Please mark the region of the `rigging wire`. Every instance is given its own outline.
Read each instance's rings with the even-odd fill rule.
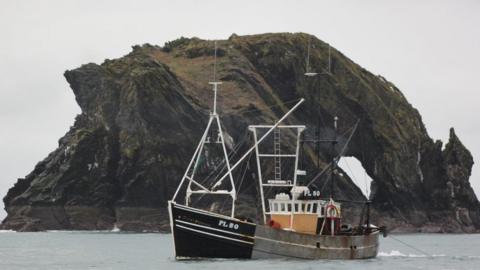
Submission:
[[[201,181],[199,182],[202,184],[206,183],[209,180],[211,180],[211,178],[215,173],[220,172],[226,168],[226,159],[222,159],[222,160],[215,169]],[[228,158],[229,162],[232,158],[233,160],[234,155],[237,154],[238,149],[244,144],[249,134],[248,131],[245,131],[244,135],[241,137],[240,141],[239,141],[228,155]]]
[[[250,161],[252,154],[251,152],[247,161],[244,167],[241,171],[240,173],[241,177],[241,180],[239,185],[236,191],[236,196],[238,199],[238,195],[240,192],[240,190],[244,181],[247,170],[248,172],[249,165],[248,165]],[[227,201],[228,200],[224,200],[221,207],[219,212],[222,212],[224,208]]]
[[[249,157],[246,163],[245,167],[243,171],[243,174],[242,174],[240,183],[237,189],[236,195],[238,196],[239,193],[244,181],[245,175],[248,170],[250,160],[252,156],[253,151],[252,153],[249,154]]]
[[[223,159],[219,166],[214,169],[208,176],[201,181],[200,182],[203,186],[208,180],[212,179],[216,179],[226,167],[225,159]],[[229,155],[230,156],[229,159],[234,157],[233,156],[238,152],[236,152],[243,142],[239,142],[237,145],[236,150],[234,149],[232,151]],[[203,198],[203,197],[208,194],[202,194],[196,199],[195,203],[199,203]],[[214,178],[210,178],[216,173],[217,171],[217,173]],[[222,168],[219,170],[217,169]],[[223,166],[220,165],[223,164]]]
[[[226,160],[224,158],[221,163],[206,177],[200,182],[202,185],[212,179],[216,179],[227,166],[226,164]],[[247,137],[248,139],[250,134],[247,130],[242,137],[241,141],[238,143],[236,145],[232,150],[228,156],[229,156],[229,162],[235,155],[239,152],[237,152],[240,148],[247,140]],[[206,194],[202,194],[197,198],[195,203],[199,203]],[[212,178],[216,172],[217,174]]]
[[[322,176],[323,176],[324,173],[331,167],[331,163],[330,163],[326,166],[325,166],[323,170],[319,173],[306,185],[307,187],[314,183],[314,182]],[[320,191],[321,192],[325,186],[328,181],[325,181],[325,182],[322,187]]]
[[[412,245],[405,242],[391,235],[389,235],[389,238],[391,238],[396,241],[412,249],[422,253],[423,254],[429,257],[433,257],[434,256],[425,251]]]
[[[351,130],[353,130],[352,131],[343,148],[340,152],[335,158],[337,158],[339,159],[345,152],[349,143],[353,136],[359,123],[360,119],[359,119],[353,127],[352,127],[342,134],[342,136]],[[319,173],[306,185],[307,187],[309,186],[325,173],[331,166],[331,163],[328,164],[330,165],[328,165]],[[322,191],[324,187],[328,181],[325,181],[324,185],[322,187]]]
[[[310,48],[310,44],[311,38],[309,37],[308,41],[307,50],[306,65],[306,70],[305,72],[306,74],[309,73],[309,64]]]
[[[269,106],[265,106],[268,108],[271,108],[278,107],[294,103],[298,103],[297,102],[302,99],[301,98],[290,100],[283,102],[282,103]],[[245,113],[263,111],[259,109],[253,109],[251,110],[246,110],[244,111],[240,110],[235,112],[223,113],[222,112],[222,116],[231,115],[240,113],[245,114]]]
[[[361,148],[362,160],[365,160],[364,149],[364,144],[365,146],[364,140],[363,133],[359,133],[360,139]],[[369,192],[370,193],[367,182],[367,173],[365,169],[364,170],[364,180],[365,188],[367,196],[367,200],[370,196]]]

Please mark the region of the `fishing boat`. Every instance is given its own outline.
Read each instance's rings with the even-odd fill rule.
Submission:
[[[333,185],[339,159],[346,148],[347,142],[338,155],[332,155],[331,163],[307,182],[306,171],[299,168],[299,158],[302,134],[307,127],[303,125],[284,125],[284,120],[303,103],[305,99],[301,99],[275,123],[267,125],[251,125],[247,128],[253,135],[253,145],[231,166],[217,107],[217,95],[218,87],[222,83],[215,81],[209,83],[213,86],[213,105],[206,128],[201,138],[182,178],[172,198],[168,203],[168,209],[176,259],[219,258],[238,258],[242,259],[261,258],[342,259],[363,259],[376,257],[378,251],[380,234],[385,232],[385,228],[376,226],[370,223],[370,201],[361,202],[365,209],[358,225],[354,226],[342,222],[342,202],[335,199]],[[259,187],[262,214],[258,222],[236,216],[235,209],[237,193],[232,172],[254,152],[256,159],[257,172],[255,177]],[[196,178],[197,169],[202,162],[202,154],[205,149],[205,145],[212,142],[212,128],[217,138],[213,140],[220,147],[226,172],[215,180],[213,185],[207,186]],[[205,196],[219,196],[230,203],[230,215],[210,209],[204,209],[193,204],[191,198],[196,195]],[[330,192],[327,198],[318,190],[312,189],[311,184],[330,171]],[[334,147],[338,142],[336,135],[330,140],[323,140]],[[267,172],[272,166],[265,166],[265,160],[273,162],[273,172]],[[293,141],[288,148],[281,145],[284,140]],[[186,185],[184,201],[179,199],[179,195]],[[273,140],[273,150],[266,150],[270,144],[264,144]],[[334,129],[336,130],[338,117],[334,117]],[[352,137],[358,122],[348,138],[348,142]],[[266,188],[272,196],[266,197]],[[286,163],[290,168],[282,168]],[[293,147],[294,151],[285,152]],[[290,161],[282,163],[286,158]]]

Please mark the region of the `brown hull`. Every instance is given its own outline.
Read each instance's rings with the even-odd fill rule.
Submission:
[[[255,236],[255,243],[253,249],[252,258],[261,258],[284,257],[304,259],[364,259],[376,257],[378,252],[379,242],[379,231],[368,235],[357,235],[353,236],[347,235],[339,235],[333,236],[303,234],[275,229],[265,226],[257,225]]]

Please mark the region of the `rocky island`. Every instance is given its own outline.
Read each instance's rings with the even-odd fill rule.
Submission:
[[[20,231],[57,230],[108,230],[115,227],[127,231],[165,231],[169,229],[166,205],[175,190],[208,118],[212,92],[207,82],[211,79],[214,49],[211,41],[194,38],[181,38],[159,46],[134,46],[131,53],[118,59],[106,60],[101,65],[90,63],[64,73],[82,110],[71,129],[60,139],[58,148],[37,164],[29,175],[19,179],[4,198],[7,216],[0,227]],[[418,112],[395,85],[381,76],[372,74],[333,48],[329,59],[329,45],[312,36],[300,32],[243,36],[234,35],[218,42],[217,78],[223,82],[219,95],[219,107],[227,135],[231,140],[230,149],[243,137],[249,123],[271,123],[289,109],[289,102],[305,96],[306,102],[291,119],[328,131],[336,114],[340,119],[340,129],[346,129],[361,120],[345,155],[357,158],[373,180],[370,197],[373,207],[373,223],[385,225],[394,232],[472,232],[480,230],[480,205],[469,182],[473,159],[452,128],[446,144],[429,136]],[[241,191],[238,210],[245,215],[257,220],[258,197],[254,179],[255,169],[253,163]],[[343,172],[333,188],[339,197],[354,200],[367,200],[347,173]],[[328,152],[316,151],[306,144],[306,171],[314,171],[326,164]],[[306,46],[311,40],[310,65],[320,71],[330,62],[330,71],[314,78],[304,77]]]

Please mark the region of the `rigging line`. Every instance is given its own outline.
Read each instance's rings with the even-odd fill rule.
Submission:
[[[357,128],[360,121],[360,119],[359,118],[354,126],[352,131],[349,137],[345,143],[343,148],[341,152],[337,156],[338,159],[343,156],[347,149],[349,143],[353,137],[354,134]],[[338,160],[337,161],[338,163]]]
[[[307,47],[307,51],[306,66],[306,71],[304,72],[308,73],[309,71],[309,63],[310,49],[310,45],[311,39],[309,36]]]
[[[244,135],[242,140],[232,149],[232,151],[229,156],[228,161],[230,162],[238,152],[239,148],[240,149],[250,136],[250,132],[249,134],[247,130]],[[225,159],[224,159],[221,164],[223,164],[223,165],[220,170],[217,170],[218,168],[211,173],[206,180],[210,180],[214,173],[217,173],[217,175],[215,175],[214,179],[218,178],[222,171],[227,168],[227,164]]]
[[[277,104],[269,106],[265,106],[268,108],[272,108],[282,106],[289,104],[295,103],[302,99],[300,97],[299,99],[295,99],[286,101],[287,102],[282,102],[281,104]],[[240,110],[236,112],[224,113],[223,112],[222,116],[229,115],[233,115],[239,113],[245,113],[252,112],[261,111],[263,110],[255,109],[251,109],[253,110],[248,110],[242,111]]]
[[[323,170],[319,173],[306,185],[308,187],[309,186],[319,178],[331,167],[331,163],[330,163],[326,166],[325,166]],[[323,186],[322,187],[322,191],[325,185],[325,182]],[[327,180],[326,182],[328,182]]]
[[[213,179],[218,178],[218,177],[222,171],[226,168],[226,163],[224,158],[219,165],[219,166],[214,169],[210,174],[201,181],[199,182],[203,185],[209,180],[211,180],[211,178],[217,171],[217,176]],[[245,143],[247,136],[248,138],[250,134],[247,130],[238,144],[233,148],[231,153],[227,156],[229,156],[229,160],[236,154],[238,149]],[[198,199],[197,198],[195,203],[199,203],[200,201],[206,194],[201,194],[199,198]],[[221,167],[220,171],[218,169]],[[223,165],[223,166],[220,165],[224,164]]]
[[[322,113],[319,113],[318,115],[321,122],[323,126],[326,126],[325,122],[322,116]],[[319,109],[321,105],[319,101],[318,103]],[[319,133],[320,131],[320,126],[318,127],[319,129]]]
[[[329,179],[327,179],[323,184],[321,188],[319,190],[320,194],[322,194],[324,189],[325,189],[326,185],[329,183]],[[328,200],[327,198],[326,200]]]
[[[421,249],[416,247],[401,240],[391,235],[389,235],[389,237],[410,248],[419,252],[420,252],[429,257],[433,257],[434,256],[428,253],[429,252],[424,251]]]
[[[365,170],[364,171],[364,182],[366,195],[367,199],[370,197],[369,194],[368,183],[367,178],[367,174]]]
[[[342,150],[336,158],[338,158],[342,156],[346,150],[348,145],[354,134],[359,123],[360,119],[359,119],[354,126],[349,138],[347,140]],[[306,185],[307,187],[309,186],[325,173],[327,170],[327,169],[331,167],[331,163],[328,164],[330,165],[328,165],[319,173]],[[327,180],[322,188],[322,191],[324,187],[326,182],[328,182],[328,180]],[[349,129],[350,130],[353,128]],[[338,163],[338,160],[337,161]]]
[[[363,133],[359,133],[360,138],[361,150],[362,160],[365,160],[364,149],[365,148],[363,148],[365,144],[364,143],[364,138]],[[367,196],[367,200],[369,197],[369,191],[367,181],[367,173],[364,167],[364,180],[365,188]],[[363,165],[362,166],[363,168]]]
[[[239,186],[238,186],[236,195],[238,196],[239,193],[244,181],[245,175],[247,171],[249,166],[248,167],[253,152],[252,152],[249,157],[246,163],[241,179]]]
[[[316,143],[316,140],[314,135],[313,137],[309,138],[310,137],[305,137],[308,139],[304,139],[303,142],[312,143]],[[342,137],[344,136],[352,130],[355,126],[355,125],[351,127],[345,131],[341,134],[338,135],[338,137]],[[320,142],[327,142],[331,143],[332,141],[333,140],[329,140],[325,139],[326,140],[320,140]],[[312,138],[314,139],[311,139]]]
[[[232,151],[230,154],[232,159],[235,154],[236,154],[241,145],[243,145],[251,135],[250,134],[247,130],[244,134],[243,138]],[[226,167],[225,159],[224,158],[223,163],[225,163],[220,171],[219,170],[213,179],[216,179]],[[202,182],[202,184],[206,182],[207,180],[211,180],[209,178],[217,171],[218,167],[208,176]],[[199,198],[196,201],[196,203],[199,203],[203,198],[203,197],[208,194],[201,194]],[[249,159],[251,157],[250,155]]]
[[[245,175],[248,168],[248,164],[250,161],[252,154],[251,152],[249,155],[249,157],[247,162],[245,165],[244,169],[242,170],[240,171],[241,179],[240,185],[239,186],[235,195],[237,199],[240,191],[241,186],[242,186]],[[228,200],[223,200],[222,204],[219,211],[221,213],[223,210],[227,201]],[[235,201],[232,202],[232,207],[234,207]],[[241,172],[242,171],[243,171],[243,173]]]
[[[240,147],[244,144],[249,134],[247,130],[243,135],[240,140],[235,146],[232,150],[228,155],[228,160],[230,161],[234,156],[237,152]],[[209,179],[218,171],[219,167],[221,172],[226,166],[226,159],[222,159],[222,160],[218,166],[208,175],[201,181],[199,182],[202,184],[209,180]]]
[[[348,159],[344,159],[345,163],[347,166],[347,167],[351,173],[353,180],[352,178],[353,182],[358,186],[360,190],[360,185],[355,176],[353,171],[349,165],[348,161],[346,160]],[[367,196],[367,191],[365,190],[366,191],[365,195]],[[368,197],[367,198],[368,200]]]

